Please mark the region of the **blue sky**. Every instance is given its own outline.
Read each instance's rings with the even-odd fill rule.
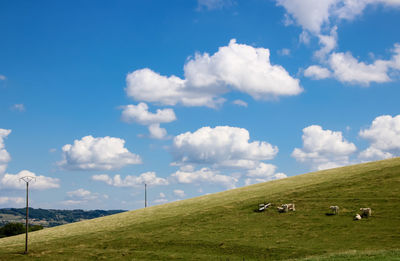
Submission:
[[[37,177],[32,186],[31,206],[44,208],[133,209],[144,207],[143,183],[149,184],[149,206],[322,169],[393,157],[400,156],[400,120],[398,100],[400,96],[400,0],[245,0],[125,1],[18,1],[0,2],[0,23],[2,30],[0,45],[0,207],[19,207],[24,205],[24,189],[18,178],[28,175]]]

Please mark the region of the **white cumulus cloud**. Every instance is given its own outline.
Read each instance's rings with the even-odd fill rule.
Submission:
[[[227,175],[223,175],[218,171],[207,168],[203,168],[196,171],[188,171],[178,170],[170,176],[179,183],[188,184],[206,183],[219,185],[229,189],[235,188],[238,181],[238,179]]]
[[[62,204],[67,205],[78,205],[88,203],[88,202],[97,200],[98,201],[106,199],[108,199],[108,195],[104,194],[102,195],[98,193],[94,193],[88,190],[86,190],[82,188],[76,190],[67,192],[67,195],[70,199],[63,201]]]
[[[321,0],[276,0],[277,4],[284,7],[286,9],[287,15],[305,30],[315,34],[319,34],[324,26],[335,25],[335,22],[341,19],[352,20],[363,12],[367,5],[382,4],[389,7],[400,7],[400,1],[396,0]]]
[[[381,5],[392,8],[400,8],[400,1],[396,0],[300,0],[276,0],[277,4],[284,7],[286,11],[286,21],[292,21],[286,25],[295,23],[302,27],[303,31],[301,35],[302,42],[309,42],[309,37],[313,36],[318,38],[321,48],[313,54],[326,66],[330,66],[330,70],[317,66],[311,66],[305,72],[305,76],[317,79],[321,79],[333,77],[342,82],[367,86],[372,82],[381,83],[391,81],[390,72],[400,70],[400,45],[395,43],[394,54],[390,60],[376,60],[370,63],[359,61],[349,52],[333,52],[337,45],[337,24],[342,20],[352,20],[361,15],[368,5]]]
[[[58,163],[62,168],[73,170],[112,170],[121,168],[127,165],[136,164],[140,164],[141,160],[140,156],[130,152],[124,146],[126,142],[122,139],[108,136],[96,138],[91,136],[86,136],[79,140],[75,140],[73,144],[67,144],[62,147],[63,155],[63,160]]]
[[[330,52],[336,48],[337,44],[337,26],[334,26],[328,35],[319,34],[318,36],[320,45],[322,46],[319,50],[314,53],[315,57],[316,57],[323,61]]]
[[[0,205],[23,205],[24,203],[25,202],[23,197],[0,197]]]
[[[375,160],[388,158],[398,156],[400,156],[400,115],[393,117],[389,115],[383,115],[374,119],[370,127],[359,132],[359,136],[369,141],[371,145],[365,150],[360,153],[359,157],[364,160]]]
[[[329,63],[333,71],[334,76],[340,81],[349,83],[354,84],[361,84],[367,86],[372,82],[381,83],[391,81],[387,73],[389,68],[389,64],[388,61],[382,60],[377,60],[373,62],[375,63],[367,64],[359,61],[353,57],[351,53],[347,52],[348,53],[334,53],[330,56]]]
[[[349,142],[344,139],[340,131],[323,130],[321,126],[316,125],[312,125],[303,129],[303,133],[302,137],[303,143],[303,148],[295,148],[291,155],[298,161],[301,162],[309,163],[313,169],[319,170],[341,166],[349,164],[349,156],[356,151],[356,146],[352,143]]]
[[[217,99],[215,94],[211,91],[209,92],[201,90],[196,91],[187,86],[186,80],[183,80],[175,76],[165,77],[147,68],[144,69],[140,69],[128,74],[126,79],[127,83],[126,92],[129,97],[139,101],[143,101],[165,105],[175,105],[180,103],[186,106],[202,106],[215,107],[224,100]]]
[[[92,194],[91,192],[82,188],[78,189],[74,191],[71,191],[67,192],[67,194],[69,197],[76,198],[90,198]]]
[[[248,107],[248,105],[245,101],[237,99],[238,100],[234,100],[232,103],[239,106],[244,107]]]
[[[245,181],[245,185],[255,184],[256,183],[265,182],[270,180],[286,178],[286,174],[282,173],[276,173],[277,166],[276,168],[276,166],[272,164],[267,164],[262,162],[254,169],[252,169],[248,170],[246,176],[248,177]]]
[[[309,77],[317,80],[331,77],[331,72],[326,68],[316,65],[311,65],[313,66],[309,66],[304,72],[305,77]]]
[[[287,178],[287,175],[283,173],[276,173],[274,176],[275,179],[280,179]]]
[[[36,175],[36,174],[30,171],[26,170],[22,170],[17,174],[10,174],[6,173],[2,178],[0,182],[1,186],[1,187],[11,189],[25,189],[26,185],[26,183],[20,180],[21,178],[29,176],[34,178],[34,182],[33,180],[29,185],[30,188],[40,190],[55,188],[59,188],[60,187],[59,183],[59,179],[55,178],[48,177],[40,175]]]
[[[302,90],[297,79],[292,78],[282,66],[270,64],[270,53],[268,49],[262,48],[255,48],[251,46],[243,44],[237,44],[233,38],[228,46],[220,47],[217,53],[211,56],[207,53],[201,54],[197,54],[194,59],[189,60],[185,66],[185,76],[192,86],[199,88],[209,88],[221,86],[221,87],[230,86],[234,89],[248,94],[257,99],[268,99],[288,95],[298,95]]]
[[[168,108],[166,109],[159,109],[154,113],[149,112],[148,104],[144,103],[140,103],[137,105],[132,105],[122,106],[123,109],[122,114],[122,120],[128,123],[132,123],[135,122],[144,125],[150,125],[156,123],[168,123],[176,120],[176,116],[173,109]]]
[[[277,167],[276,166],[272,164],[260,163],[260,164],[256,169],[252,169],[247,172],[247,176],[250,177],[258,177],[256,178],[272,176],[274,174]]]
[[[152,186],[163,185],[167,185],[169,184],[168,180],[163,178],[157,177],[155,172],[147,172],[137,176],[127,175],[125,178],[121,178],[121,175],[118,174],[113,177],[108,176],[107,174],[95,175],[92,176],[92,180],[104,182],[109,185],[117,187],[132,187],[141,186],[145,184]]]
[[[358,60],[349,52],[344,53],[340,52],[335,52],[330,55],[326,63],[326,65],[330,67],[331,71],[318,65],[313,65],[309,67],[304,71],[304,75],[317,80],[326,78],[333,77],[342,82],[352,84],[357,84],[365,86],[369,86],[371,82],[382,83],[391,81],[390,73],[395,72],[400,70],[400,44],[396,43],[392,49],[392,56],[388,59],[377,59],[370,63],[366,63]]]
[[[0,175],[4,173],[7,167],[8,162],[12,159],[11,158],[9,154],[5,148],[4,140],[11,132],[11,130],[7,129],[1,129],[0,127]]]
[[[208,127],[203,127],[192,133],[188,132],[176,136],[173,141],[173,153],[177,164],[188,164],[192,163],[201,164],[214,164],[220,166],[243,167],[252,167],[257,161],[272,159],[278,152],[278,147],[272,145],[264,141],[257,141],[249,142],[250,138],[249,132],[245,129],[241,128],[226,126],[218,126],[214,128]]]
[[[150,137],[158,139],[162,139],[166,137],[167,133],[165,129],[160,127],[160,123],[168,123],[176,120],[176,116],[173,109],[159,109],[154,113],[149,112],[148,104],[144,103],[140,103],[137,105],[133,105],[121,106],[123,110],[121,118],[124,122],[131,123],[135,122],[143,125],[147,125],[150,133]]]
[[[392,49],[393,55],[389,63],[390,64],[389,66],[394,69],[396,70],[400,70],[400,45],[399,43],[395,43],[394,46],[393,51]]]
[[[173,192],[175,196],[177,196],[181,198],[184,198],[186,195],[184,191],[183,190],[175,189]]]
[[[298,79],[292,78],[289,74],[282,66],[276,65],[272,65],[269,58],[270,54],[269,50],[264,48],[255,48],[251,46],[243,44],[238,44],[235,39],[232,39],[228,46],[219,47],[219,51],[212,55],[207,53],[201,54],[196,54],[194,58],[190,58],[184,67],[185,80],[175,76],[165,77],[147,68],[135,71],[128,74],[126,92],[128,96],[136,100],[161,104],[166,105],[175,105],[179,103],[185,106],[199,106],[216,107],[224,101],[221,95],[233,90],[239,91],[251,95],[254,99],[264,100],[273,99],[283,96],[297,95],[302,92]]]
[[[308,43],[310,34],[318,38],[321,46],[321,49],[314,54],[319,58],[322,58],[329,53],[336,47],[337,38],[336,33],[337,25],[340,20],[352,20],[358,16],[360,16],[368,5],[378,5],[380,4],[390,8],[394,7],[396,8],[400,7],[400,1],[396,0],[276,0],[277,4],[284,7],[286,11],[286,25],[296,24],[302,27],[303,31],[300,38],[304,42]]]
[[[309,31],[315,34],[320,33],[321,28],[323,24],[329,21],[331,7],[338,1],[336,0],[300,0],[277,0],[278,5],[283,6],[291,17],[298,24],[305,30]]]
[[[342,19],[352,20],[353,19],[357,16],[362,14],[362,13],[367,6],[368,5],[373,5],[382,4],[387,7],[400,7],[400,1],[396,0],[340,0],[342,1],[338,1],[338,7],[333,10],[332,14]]]
[[[160,125],[161,124],[152,124],[148,126],[149,131],[151,139],[152,138],[159,139],[163,139],[167,136],[167,132],[165,128],[161,128]]]

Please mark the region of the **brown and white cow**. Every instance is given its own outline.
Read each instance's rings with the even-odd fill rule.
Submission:
[[[370,217],[372,213],[371,208],[360,208],[361,214],[362,217],[366,217],[366,218]]]

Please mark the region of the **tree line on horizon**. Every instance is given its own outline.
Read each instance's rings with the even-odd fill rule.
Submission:
[[[12,223],[8,223],[2,227],[0,227],[0,238],[18,235],[18,234],[22,234],[26,232],[26,227],[24,224],[15,222],[10,222]],[[28,232],[31,232],[43,229],[43,226],[41,225],[29,225],[28,228]]]
[[[125,210],[84,210],[80,209],[70,210],[43,209],[39,208],[37,209],[33,208],[29,208],[29,218],[33,223],[42,221],[46,221],[39,224],[45,227],[51,227],[83,220],[91,219],[114,214],[125,212]],[[0,210],[0,227],[4,226],[9,223],[18,223],[25,219],[26,212],[26,208],[4,208]]]

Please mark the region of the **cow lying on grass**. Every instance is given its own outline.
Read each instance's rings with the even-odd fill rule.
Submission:
[[[367,218],[371,216],[372,210],[371,212],[371,208],[360,208],[361,214],[362,215],[358,214],[356,215],[354,219],[355,220],[359,220],[363,218]]]
[[[261,212],[267,209],[271,204],[272,203],[268,203],[266,204],[259,204],[258,212]]]
[[[291,203],[292,204],[284,204],[280,207],[277,207],[278,211],[281,213],[287,213],[289,211],[295,211],[295,204]]]

